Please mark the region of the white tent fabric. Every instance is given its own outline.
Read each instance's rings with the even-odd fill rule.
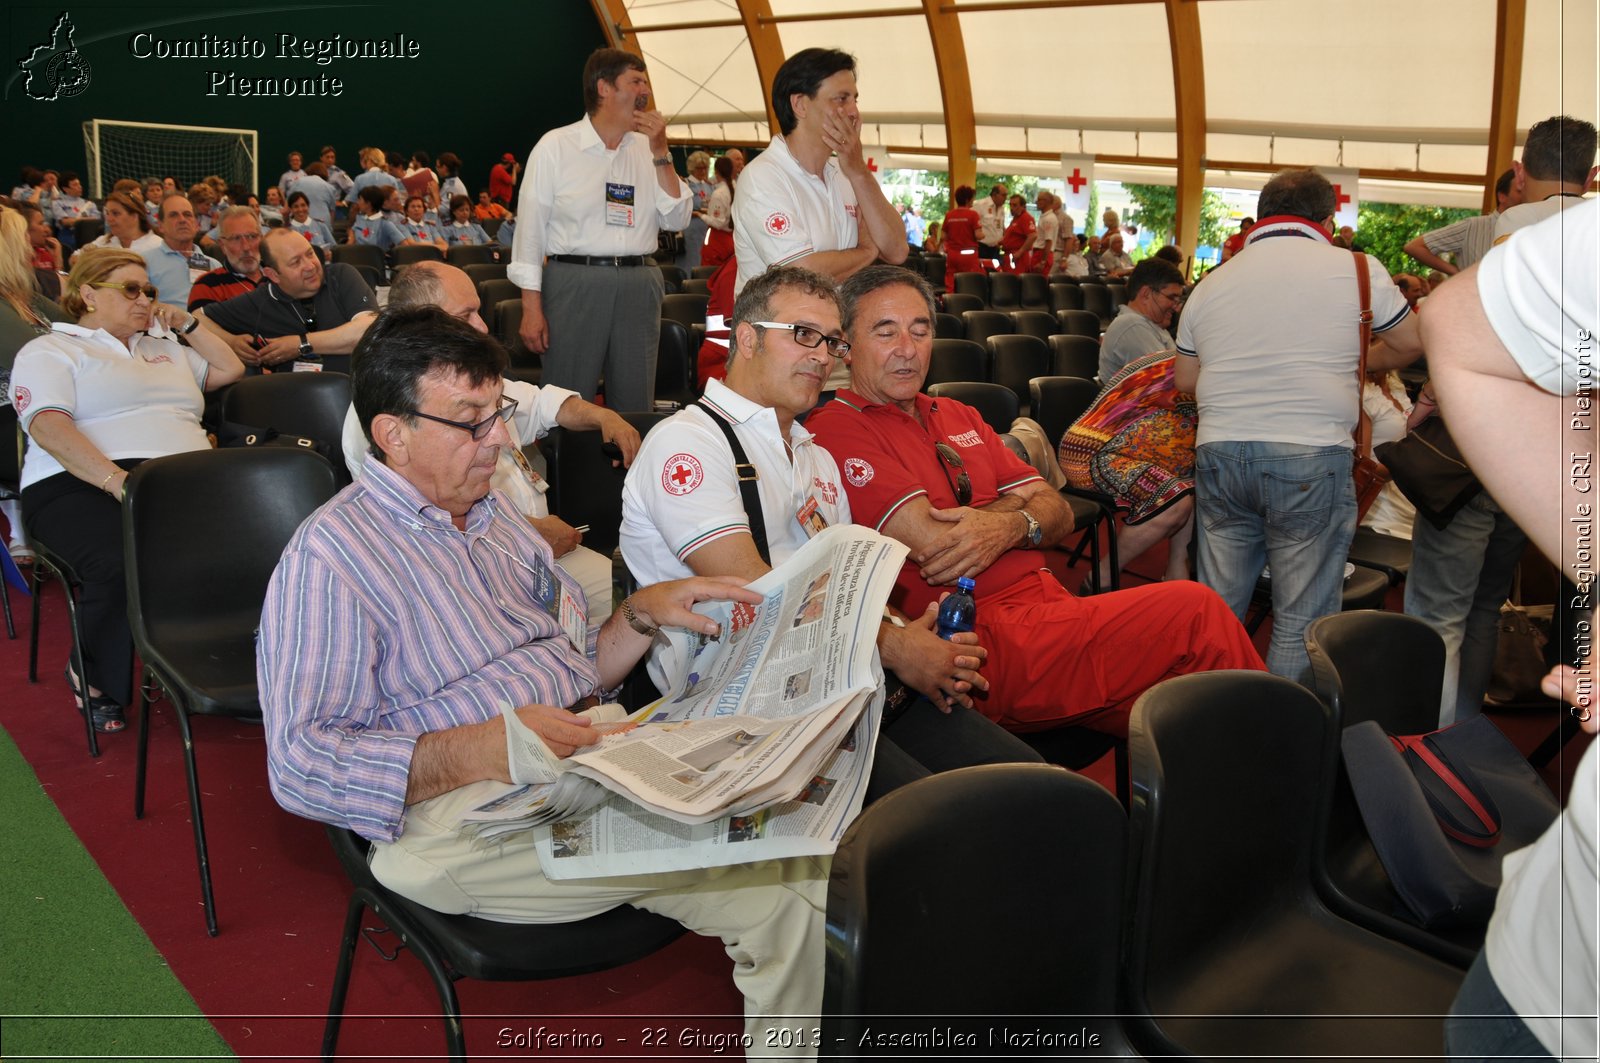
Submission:
[[[1335,0],[1182,0],[1197,5],[1204,73],[1206,184],[1246,188],[1259,186],[1271,166],[1314,165],[1360,168],[1364,197],[1477,205],[1488,160],[1498,0]],[[1053,172],[1051,157],[1067,152],[1119,157],[1098,167],[1101,178],[1173,182],[1177,123],[1168,17],[1164,2],[996,4],[985,0],[940,0],[936,9],[957,12],[972,93],[979,170]],[[947,132],[929,18],[918,0],[768,0],[782,55],[813,46],[840,47],[856,55],[867,139],[889,146],[893,165],[946,169]],[[622,43],[643,52],[673,138],[691,143],[764,143],[768,138],[765,92],[742,18],[762,6],[754,0],[622,0],[629,26]],[[1526,7],[1516,141],[1534,121],[1559,113],[1600,120],[1600,53],[1595,0],[1520,0]]]

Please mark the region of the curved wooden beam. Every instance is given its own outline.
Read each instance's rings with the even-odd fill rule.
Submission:
[[[1174,242],[1192,255],[1198,245],[1198,232],[1204,186],[1206,134],[1205,88],[1202,45],[1197,4],[1192,0],[1165,0],[1174,83],[1177,153],[1177,188]]]
[[[592,8],[610,47],[626,49],[630,48],[627,38],[631,29],[631,20],[623,0],[590,0]]]
[[[777,72],[786,58],[768,0],[737,0],[737,6],[756,65],[758,79],[769,123],[769,136],[779,135],[779,125],[771,99],[771,88]]]
[[[1520,99],[1520,89],[1525,41],[1526,0],[1498,0],[1496,7],[1495,60],[1485,179],[1484,212],[1491,211],[1497,206],[1493,186],[1501,173],[1510,166],[1516,141],[1516,122]]]
[[[938,0],[923,0],[940,85],[946,131],[949,185],[952,190],[963,184],[972,185],[976,180],[975,123],[969,68],[958,14]]]

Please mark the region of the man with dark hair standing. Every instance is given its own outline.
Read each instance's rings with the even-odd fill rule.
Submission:
[[[653,404],[663,278],[647,256],[655,253],[659,230],[682,231],[691,217],[694,196],[675,171],[662,114],[651,108],[650,86],[642,59],[626,51],[600,48],[587,59],[583,75],[586,117],[545,134],[532,150],[520,196],[509,278],[522,289],[523,317],[520,336],[529,349],[544,356],[543,380],[593,401],[603,372],[609,408],[621,411],[643,411]]]
[[[1179,392],[1195,393],[1198,403],[1196,475],[1198,574],[1242,619],[1265,564],[1270,563],[1274,623],[1267,663],[1272,672],[1302,682],[1310,676],[1302,632],[1313,619],[1339,611],[1345,561],[1356,524],[1357,505],[1351,476],[1353,437],[1362,384],[1358,379],[1360,301],[1353,254],[1331,246],[1335,208],[1333,186],[1313,169],[1278,172],[1259,194],[1258,221],[1249,231],[1243,250],[1192,293],[1181,318],[1173,380]],[[1368,352],[1368,369],[1381,371],[1406,366],[1422,352],[1416,319],[1380,261],[1368,255],[1373,331],[1383,339]]]
[[[1493,245],[1495,227],[1502,212],[1522,202],[1521,189],[1513,186],[1516,170],[1514,166],[1504,172],[1496,184],[1497,210],[1488,214],[1471,217],[1423,234],[1409,241],[1403,249],[1406,254],[1432,269],[1451,275],[1470,266],[1483,257]],[[1453,255],[1453,261],[1446,259],[1446,255]]]
[[[1182,302],[1184,287],[1181,271],[1163,258],[1154,256],[1143,260],[1132,269],[1127,283],[1128,301],[1121,307],[1102,339],[1097,375],[1102,384],[1109,382],[1112,376],[1129,363],[1148,354],[1173,349],[1173,337],[1168,331],[1175,311]]]
[[[780,1016],[817,1015],[821,1006],[827,861],[805,858],[600,880],[552,882],[541,871],[530,831],[485,848],[458,830],[460,812],[481,804],[510,781],[502,703],[561,757],[595,741],[591,722],[571,710],[621,683],[663,625],[716,636],[717,624],[689,610],[699,600],[759,601],[735,580],[692,579],[642,588],[627,599],[588,647],[576,584],[553,563],[548,546],[490,485],[499,450],[511,444],[505,427],[518,405],[502,396],[506,354],[493,339],[433,308],[386,312],[363,343],[352,380],[355,407],[377,456],[361,478],[305,521],[287,546],[268,588],[258,644],[258,670],[273,795],[290,812],[354,831],[372,841],[371,870],[383,885],[434,910],[500,922],[573,922],[627,903],[668,917],[724,942],[746,1002],[746,1035],[765,1046]],[[783,1055],[815,1055],[797,1046]]]
[[[1589,122],[1563,115],[1550,118],[1531,126],[1525,141],[1521,159],[1513,163],[1514,176],[1512,187],[1521,195],[1521,202],[1500,215],[1495,227],[1494,242],[1501,243],[1516,229],[1539,222],[1581,201],[1600,169],[1594,165],[1597,140],[1596,127]]]
[[[797,265],[839,282],[878,260],[903,263],[909,250],[903,224],[867,164],[862,148],[854,56],[836,49],[809,48],[787,59],[772,80],[771,100],[781,131],[740,176],[734,207],[734,235],[738,272],[735,295],[753,278],[775,265]],[[824,386],[828,391],[842,385],[848,377],[840,364]]]

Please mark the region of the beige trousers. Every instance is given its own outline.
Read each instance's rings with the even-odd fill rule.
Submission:
[[[814,1058],[815,1047],[772,1048],[767,1045],[768,1028],[814,1026],[821,1009],[828,860],[793,859],[694,871],[602,879],[552,881],[543,877],[529,832],[490,848],[477,848],[453,827],[462,812],[489,799],[496,786],[479,782],[407,808],[404,832],[398,842],[375,845],[371,867],[375,877],[389,889],[438,911],[508,922],[565,922],[587,918],[624,903],[672,918],[696,933],[720,938],[734,963],[734,979],[746,1002],[747,1058]]]

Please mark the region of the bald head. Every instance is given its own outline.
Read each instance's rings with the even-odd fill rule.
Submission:
[[[487,334],[489,330],[480,313],[480,302],[474,283],[462,269],[444,262],[424,261],[407,266],[396,280],[389,293],[388,305],[397,308],[436,306],[451,316],[466,323],[479,332]]]

